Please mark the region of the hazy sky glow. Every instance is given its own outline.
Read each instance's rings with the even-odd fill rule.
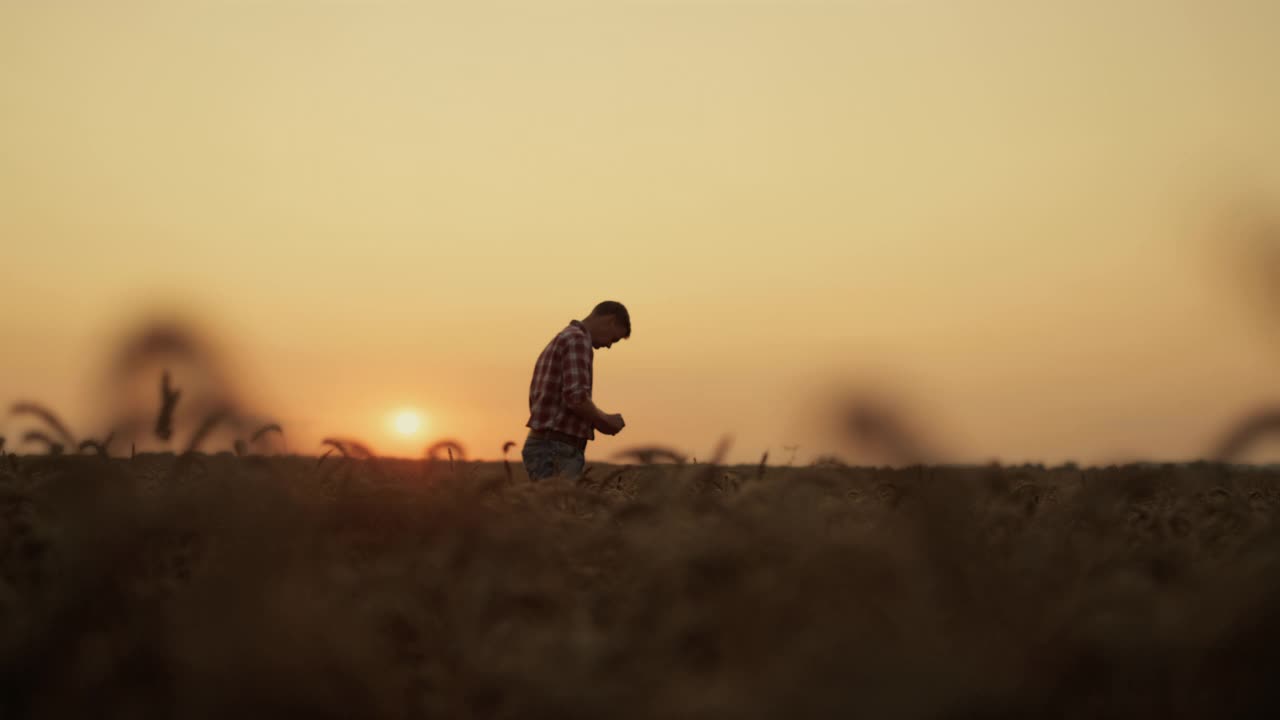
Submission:
[[[798,443],[801,461],[840,446],[815,434],[813,399],[827,388],[869,382],[904,400],[957,461],[1109,462],[1125,458],[1184,459],[1200,455],[1237,415],[1279,397],[1280,320],[1257,311],[1228,211],[1255,203],[1280,215],[1280,4],[1272,2],[754,2],[436,3],[416,2],[0,2],[0,403],[34,398],[60,409],[78,431],[95,434],[105,412],[97,383],[116,338],[146,313],[162,307],[196,319],[233,361],[241,389],[305,451],[327,433],[361,438],[382,452],[415,456],[431,439],[458,437],[484,458],[523,436],[531,365],[550,336],[604,298],[632,308],[634,337],[596,355],[596,402],[627,417],[627,431],[592,445],[589,460],[634,444],[667,443],[704,456],[728,432],[739,462]],[[423,436],[397,434],[393,416],[408,406],[426,415]]]

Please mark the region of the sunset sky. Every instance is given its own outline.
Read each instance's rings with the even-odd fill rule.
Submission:
[[[436,438],[459,437],[479,457],[498,457],[503,440],[523,441],[532,364],[551,336],[605,298],[628,305],[634,337],[595,354],[595,402],[627,419],[627,429],[588,448],[589,462],[633,445],[668,444],[705,457],[723,434],[732,434],[734,462],[799,444],[798,463],[825,451],[863,461],[823,420],[823,398],[863,386],[902,403],[952,462],[1112,462],[1131,459],[1182,460],[1202,456],[1241,413],[1280,399],[1280,312],[1271,315],[1254,245],[1257,223],[1280,220],[1280,4],[1269,0],[1066,2],[858,0],[843,2],[417,2],[265,0],[0,1],[0,404],[34,399],[58,409],[79,434],[100,434],[109,412],[100,379],[122,335],[157,312],[188,319],[225,354],[254,410],[284,425],[291,448],[311,453],[325,434],[361,438],[382,453],[413,456]],[[414,435],[397,434],[393,417],[407,407],[426,416]],[[13,444],[29,420],[4,416],[0,428]],[[1280,460],[1280,443],[1250,458]]]

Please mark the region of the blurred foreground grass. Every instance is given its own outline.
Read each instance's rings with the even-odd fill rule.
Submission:
[[[824,717],[927,718],[1272,716],[1280,705],[1280,537],[1280,471],[1213,464],[1114,467],[780,468],[651,465],[594,467],[584,481],[528,482],[517,464],[510,479],[500,464],[234,456],[202,456],[176,474],[172,455],[142,455],[132,460],[79,456],[0,458],[0,718],[251,717]]]

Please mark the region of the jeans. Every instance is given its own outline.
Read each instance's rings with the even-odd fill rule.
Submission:
[[[584,452],[565,443],[553,440],[536,438],[527,438],[522,450],[523,462],[530,479],[535,481],[559,475],[565,475],[572,479],[578,478],[584,470],[585,462]]]

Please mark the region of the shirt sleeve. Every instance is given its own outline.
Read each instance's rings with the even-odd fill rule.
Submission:
[[[563,369],[563,389],[564,399],[567,405],[576,405],[591,397],[592,377],[592,351],[589,339],[582,335],[571,335],[566,341]]]

